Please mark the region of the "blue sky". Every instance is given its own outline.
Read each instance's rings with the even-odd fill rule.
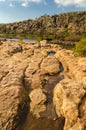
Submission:
[[[0,23],[8,23],[12,22],[25,20],[29,19],[33,19],[39,17],[39,16],[47,14],[52,15],[66,12],[81,11],[86,11],[86,0],[0,0]]]

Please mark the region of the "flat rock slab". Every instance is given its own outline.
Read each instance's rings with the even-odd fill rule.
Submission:
[[[49,56],[47,57],[43,60],[43,61],[41,65],[41,68],[45,70],[45,72],[51,75],[55,74],[60,72],[60,64],[58,60],[54,57]]]

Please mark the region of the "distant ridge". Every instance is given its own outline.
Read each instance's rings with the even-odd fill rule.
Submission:
[[[54,34],[54,33],[58,34],[60,32],[66,31],[70,33],[77,33],[81,34],[82,33],[86,33],[86,11],[82,11],[84,12],[73,12],[65,13],[57,15],[49,16],[50,15],[45,15],[35,19],[36,20],[33,20],[31,19],[18,22],[15,22],[13,23],[0,25],[0,32],[7,33],[28,33],[37,34],[41,33]]]

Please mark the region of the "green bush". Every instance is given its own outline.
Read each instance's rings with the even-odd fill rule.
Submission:
[[[21,37],[20,36],[18,41],[21,43],[23,43],[23,38]]]
[[[86,56],[86,37],[85,39],[81,39],[78,43],[77,42],[74,49],[74,53],[78,55],[79,56]]]

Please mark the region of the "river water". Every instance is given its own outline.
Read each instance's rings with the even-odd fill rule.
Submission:
[[[30,39],[23,39],[24,44],[25,43],[29,42],[30,43],[36,43],[36,40]],[[7,38],[7,41],[11,41],[18,42],[20,40],[17,38]]]

